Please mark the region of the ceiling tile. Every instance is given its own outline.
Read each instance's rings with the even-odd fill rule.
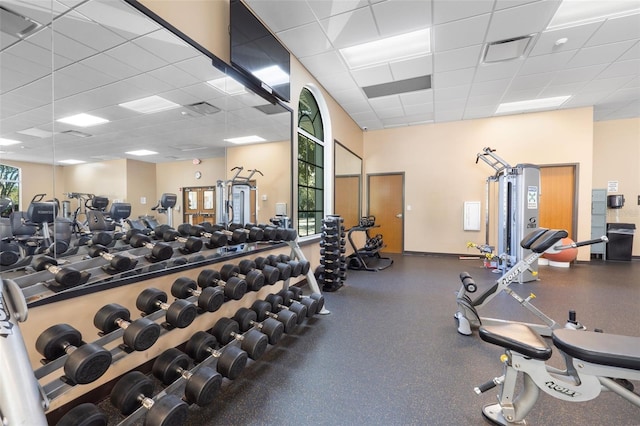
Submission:
[[[310,55],[300,59],[300,62],[309,70],[313,70],[315,76],[319,76],[333,73],[337,70],[346,71],[347,69],[340,54],[335,51],[328,51],[314,55]]]
[[[483,40],[489,24],[491,14],[485,14],[479,16],[438,25],[433,28],[433,44],[435,52],[439,52],[474,45]]]
[[[470,85],[466,85],[462,86],[452,87],[440,89],[435,88],[434,93],[434,97],[436,105],[436,109],[444,102],[456,100],[462,100],[466,102],[470,89]]]
[[[192,76],[186,73],[180,72],[180,69],[172,65],[167,65],[167,66],[151,71],[147,74],[164,82],[170,85],[175,88],[178,88],[195,84],[196,84],[200,81]]]
[[[45,28],[29,38],[29,42],[33,43],[47,50],[51,50],[52,42],[55,47],[55,54],[74,61],[81,60],[98,52],[96,50],[69,38],[58,32],[52,33],[49,28]]]
[[[431,1],[399,0],[388,0],[373,5],[372,8],[377,26],[382,37],[406,33],[420,29],[431,27]]]
[[[269,28],[274,32],[278,32],[284,30],[297,26],[304,25],[314,21],[315,17],[312,10],[306,1],[292,1],[287,3],[287,12],[283,13],[279,6],[281,6],[281,0],[246,0],[249,6],[263,21],[268,23]]]
[[[464,69],[440,73],[436,76],[434,78],[432,86],[437,90],[457,86],[470,85],[473,79],[475,71],[475,68],[467,68]]]
[[[495,9],[496,10],[500,10],[508,8],[515,7],[529,3],[531,3],[539,0],[496,0]]]
[[[607,65],[594,65],[590,66],[578,68],[574,68],[562,70],[557,72],[553,80],[553,84],[556,85],[569,84],[575,82],[584,81],[588,81],[592,79],[600,73]]]
[[[52,53],[50,49],[46,49],[40,46],[27,42],[22,42],[16,44],[9,48],[0,52],[0,61],[3,65],[2,69],[4,72],[4,64],[6,64],[4,57],[5,54],[9,54],[26,58],[30,61],[39,65],[47,67],[49,72],[51,69]]]
[[[502,103],[509,102],[521,101],[526,100],[533,99],[537,98],[538,94],[539,94],[540,90],[539,88],[531,88],[533,89],[517,90],[508,90],[503,96],[501,100]]]
[[[636,59],[634,60],[622,61],[614,62],[603,71],[598,77],[601,78],[607,78],[623,76],[636,76],[640,74],[640,59]]]
[[[402,119],[405,114],[403,107],[398,108],[385,108],[375,109],[376,115],[384,122],[390,119],[397,118]]]
[[[580,90],[588,83],[582,82],[577,83],[561,85],[552,85],[548,86],[541,91],[539,96],[543,98],[552,97],[572,95]]]
[[[346,12],[349,12],[367,5],[367,0],[325,0],[323,1],[310,1],[309,5],[317,18],[321,20],[333,16],[342,14]]]
[[[606,97],[611,91],[605,91],[581,92],[573,95],[563,106],[569,108],[575,108],[593,105]]]
[[[410,107],[415,105],[428,104],[432,106],[433,102],[433,90],[425,90],[421,91],[400,94],[400,99],[404,107]]]
[[[502,98],[503,92],[496,92],[496,93],[485,95],[479,95],[471,96],[467,99],[466,108],[491,107],[495,111]]]
[[[53,27],[55,32],[60,33],[87,46],[97,51],[101,51],[116,46],[125,42],[124,38],[106,29],[95,22],[90,20],[77,12],[72,11],[57,19],[56,19]]]
[[[470,96],[499,95],[499,96],[506,90],[510,83],[512,79],[508,78],[506,79],[494,80],[490,81],[476,82],[472,85],[470,92]]]
[[[160,28],[158,24],[137,12],[135,9],[124,2],[119,1],[105,0],[96,1],[94,0],[83,4],[76,9],[79,13],[92,19],[112,31],[127,39],[149,33]]]
[[[433,55],[426,55],[419,57],[390,63],[390,67],[394,78],[394,80],[401,80],[408,79],[425,75],[429,75],[433,73]]]
[[[134,43],[149,52],[161,58],[167,62],[176,62],[195,57],[200,57],[203,55],[193,47],[186,44],[176,36],[164,30],[159,30],[135,39]]]
[[[380,97],[377,98],[369,99],[369,103],[375,111],[387,109],[402,109],[402,104],[399,95],[392,95],[388,96]]]
[[[316,21],[309,24],[277,33],[277,35],[284,44],[299,58],[316,55],[327,51],[332,48],[321,26]]]
[[[602,45],[592,47],[584,48],[577,52],[575,56],[567,63],[567,67],[572,68],[598,64],[611,63],[619,57],[631,47],[635,42],[631,40],[621,42]]]
[[[636,42],[635,45],[619,58],[620,61],[625,60],[640,59],[640,42]]]
[[[448,71],[476,66],[478,64],[482,47],[481,45],[477,45],[443,52],[436,52],[434,55],[434,68],[435,72],[441,72]]]
[[[620,89],[614,92],[605,98],[604,101],[605,104],[611,102],[617,102],[632,101],[640,99],[640,88],[629,88],[627,89]]]
[[[575,55],[577,51],[564,51],[562,52],[531,57],[526,59],[518,74],[523,75],[534,74],[538,73],[555,71],[564,67],[571,59]]]
[[[463,119],[474,119],[485,118],[494,114],[497,108],[497,105],[492,105],[491,106],[487,106],[469,107],[468,105],[464,112]]]
[[[494,4],[494,0],[460,0],[458,1],[437,1],[433,2],[433,8],[434,12],[433,21],[435,25],[466,18],[491,12]]]
[[[334,16],[330,19],[325,19],[320,21],[323,28],[333,46],[337,48],[341,48],[351,46],[378,39],[380,38],[371,10],[368,7],[354,10],[354,11]],[[342,2],[333,2],[337,4]]]
[[[583,25],[561,29],[544,31],[537,39],[534,46],[529,55],[530,56],[544,55],[548,54],[557,53],[570,50],[575,50],[581,48],[594,33],[600,27],[601,23],[592,23]],[[566,43],[558,46],[554,43],[561,38],[568,38]]]
[[[115,59],[104,54],[98,54],[83,60],[81,63],[95,70],[97,70],[109,75],[117,79],[124,79],[140,73],[138,70]]]
[[[589,40],[586,44],[586,46],[592,46],[600,44],[605,44],[620,41],[640,38],[640,14],[633,15],[619,18],[607,19],[604,23]]]
[[[387,64],[383,64],[378,66],[355,70],[351,71],[357,85],[362,87],[384,83],[393,81],[391,70]]]
[[[331,92],[336,91],[340,92],[346,90],[359,90],[359,86],[355,82],[352,77],[348,72],[338,72],[333,74],[324,76],[319,80],[323,87]]]
[[[486,40],[490,42],[497,41],[539,32],[541,28],[545,28],[557,9],[560,3],[558,0],[544,0],[498,11],[493,14]]]
[[[437,122],[444,122],[457,121],[461,121],[465,111],[461,108],[457,109],[443,110],[436,110],[434,115]]]
[[[481,64],[477,67],[476,74],[474,78],[474,82],[480,82],[512,78],[519,70],[524,62],[524,59],[516,59],[514,60],[497,63],[485,64]]]

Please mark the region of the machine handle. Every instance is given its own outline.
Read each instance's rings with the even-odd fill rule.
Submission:
[[[491,380],[476,387],[474,387],[474,392],[479,395],[501,384],[504,380],[504,374],[503,376],[497,377]]]
[[[575,248],[583,246],[591,245],[601,243],[606,243],[609,241],[607,236],[602,236],[596,239],[587,240],[579,242],[572,242],[571,244],[554,246],[554,249],[559,251],[564,250],[571,248]]]

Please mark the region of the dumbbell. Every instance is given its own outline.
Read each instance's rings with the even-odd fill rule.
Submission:
[[[245,229],[260,228],[263,232],[263,236],[262,241],[272,241],[276,240],[277,236],[277,228],[266,224],[256,224],[248,223],[245,225]]]
[[[254,226],[251,227],[236,223],[230,223],[229,226],[229,231],[234,232],[237,230],[241,230],[241,231],[246,233],[247,240],[251,242],[256,242],[264,240],[264,229]]]
[[[311,265],[309,261],[305,259],[299,260],[292,260],[290,256],[283,254],[279,254],[278,258],[280,262],[291,264],[289,265],[292,266],[292,269],[297,269],[299,264],[300,271],[300,275],[307,275],[310,269]]]
[[[240,375],[247,363],[248,355],[244,350],[234,345],[227,345],[220,349],[216,349],[217,341],[214,336],[204,331],[198,331],[188,341],[185,348],[186,353],[197,362],[201,362],[211,356],[217,359],[216,370],[225,377],[234,380]]]
[[[312,316],[316,313],[320,313],[324,308],[325,300],[323,295],[319,293],[313,293],[308,296],[303,296],[303,291],[300,287],[292,286],[287,289],[291,294],[291,299],[296,300],[302,303],[306,303],[308,307],[308,311]],[[313,312],[313,305],[312,301],[316,302],[315,308],[315,312]]]
[[[93,403],[82,403],[68,411],[56,424],[56,426],[107,426],[108,416],[103,412]]]
[[[235,313],[233,318],[239,325],[241,331],[246,332],[254,327],[267,336],[269,344],[274,345],[278,342],[284,333],[284,324],[270,317],[266,317],[263,321],[259,322],[258,321],[257,313],[251,309],[242,307]]]
[[[274,314],[271,303],[261,300],[256,300],[250,308],[256,312],[258,321],[262,321],[269,317],[279,321],[283,324],[285,333],[290,333],[295,328],[298,319],[296,313],[290,310],[284,310]]]
[[[240,300],[247,291],[247,285],[246,281],[237,277],[230,277],[227,281],[222,280],[220,272],[212,269],[202,269],[197,278],[197,284],[202,288],[217,286],[222,287],[226,298],[234,300]]]
[[[130,239],[130,245],[135,248],[144,247],[151,250],[150,257],[146,257],[151,261],[161,261],[169,259],[173,256],[173,248],[169,245],[163,242],[152,243],[150,237],[146,235],[138,233],[133,235]]]
[[[272,285],[276,283],[279,279],[280,275],[280,271],[276,268],[268,264],[264,264],[262,268],[258,270],[256,263],[252,260],[248,259],[244,259],[239,262],[238,266],[241,274],[247,275],[252,271],[256,271],[261,273],[264,277],[264,284],[268,285]]]
[[[285,309],[295,313],[296,315],[296,324],[301,324],[308,315],[308,307],[300,303],[291,303],[291,301],[288,294],[284,294],[287,298],[286,305],[283,297],[278,294],[270,294],[265,297],[265,301],[271,305],[271,312],[278,313]]]
[[[110,333],[118,329],[124,329],[123,340],[125,345],[136,351],[144,351],[150,348],[158,339],[161,331],[161,327],[153,321],[147,318],[142,317],[131,322],[129,310],[123,306],[115,303],[111,303],[104,306],[98,310],[94,317],[94,326],[106,334]]]
[[[191,296],[195,296],[198,297],[197,301],[198,307],[208,312],[215,312],[221,307],[224,302],[224,291],[219,287],[212,286],[203,288],[199,291],[195,281],[186,277],[180,277],[173,282],[171,289],[171,294],[175,297],[181,299],[185,299]]]
[[[290,277],[296,277],[300,275],[302,270],[302,265],[297,262],[291,262],[289,256],[283,255],[278,255],[272,254],[267,256],[267,260],[273,267],[278,267],[278,264],[288,264],[291,269]],[[288,261],[282,259],[289,259]]]
[[[113,235],[107,232],[98,232],[91,235],[81,235],[78,239],[76,246],[87,246],[98,245],[107,246],[113,242]]]
[[[164,232],[162,239],[166,242],[176,241],[184,245],[178,249],[182,254],[187,254],[199,252],[203,247],[203,241],[199,238],[194,237],[190,236],[186,238],[181,236],[179,232],[173,229],[169,229]]]
[[[233,277],[237,278],[242,279],[246,282],[247,286],[247,291],[257,291],[261,289],[265,283],[265,279],[264,275],[260,272],[256,270],[252,270],[245,274],[241,274],[240,267],[232,264],[224,264],[220,270],[220,274],[223,280],[227,281]]]
[[[113,254],[109,253],[107,247],[100,245],[93,245],[89,247],[87,252],[89,256],[93,258],[97,257],[101,257],[109,262],[109,266],[119,272],[127,270],[131,268],[132,260],[131,258],[125,255],[117,254]]]
[[[235,339],[241,342],[241,349],[245,351],[251,359],[256,360],[262,356],[266,350],[268,345],[268,337],[257,329],[251,329],[240,335],[240,326],[235,320],[225,317],[221,317],[214,325],[210,332],[222,346],[226,345]]]
[[[181,377],[186,380],[184,393],[186,401],[190,404],[195,404],[202,407],[211,404],[220,389],[222,382],[222,375],[212,369],[205,366],[198,368],[196,372],[191,372],[188,368],[190,360],[186,354],[175,348],[169,348],[159,355],[154,362],[152,369],[153,375],[166,385],[170,385]]]
[[[242,244],[247,242],[248,236],[242,229],[237,229],[233,231],[228,230],[224,226],[219,224],[211,225],[212,232],[220,232],[227,236],[228,239],[230,239],[229,244],[232,245]]]
[[[326,247],[326,246],[320,249],[320,255],[323,256],[338,257],[345,253],[347,249],[343,246],[344,247]]]
[[[295,241],[297,238],[297,232],[294,228],[289,228],[277,227],[276,230],[276,236],[275,240],[286,241]]]
[[[290,308],[295,310],[298,315],[301,314],[297,312],[300,308],[295,306],[300,305],[306,307],[306,309],[303,316],[307,317],[311,317],[315,315],[318,311],[318,307],[319,303],[316,299],[300,297],[301,298],[297,298],[295,294],[297,294],[290,290],[294,288],[299,289],[296,287],[289,287],[287,290],[283,289],[277,293],[277,297],[280,297],[282,300],[282,304]],[[299,318],[298,323],[302,322],[304,318]],[[265,298],[265,300],[270,301],[269,299]]]
[[[38,247],[35,252],[35,254],[53,255],[54,256],[63,254],[69,249],[69,245],[67,242],[60,240],[56,240],[51,244],[47,247]]]
[[[59,267],[58,263],[55,259],[48,256],[42,256],[35,260],[32,265],[36,271],[42,271],[46,270],[54,275],[55,281],[59,284],[66,287],[70,287],[78,285],[82,279],[81,273],[76,269],[69,267]]]
[[[224,233],[220,232],[208,232],[203,226],[199,225],[181,224],[178,228],[179,233],[182,235],[188,235],[196,237],[204,237],[210,239],[205,245],[210,249],[222,247],[228,245],[228,238]]]
[[[290,265],[280,262],[276,261],[273,265],[272,262],[273,256],[270,260],[270,258],[257,257],[255,260],[256,268],[259,269],[264,269],[266,265],[272,266],[279,270],[279,280],[285,281],[291,277],[292,270]]]
[[[86,384],[95,381],[105,373],[111,364],[112,356],[109,351],[98,345],[91,343],[83,343],[81,333],[73,327],[67,324],[58,324],[50,327],[40,334],[35,343],[36,349],[47,360],[52,361],[68,353],[64,366],[65,376],[75,383],[80,384]]]
[[[133,371],[126,374],[116,383],[111,392],[110,398],[112,405],[116,407],[123,415],[127,416],[131,414],[139,408],[144,407],[147,411],[144,424],[149,426],[162,425],[182,425],[186,421],[188,413],[188,404],[177,396],[170,394],[165,395],[155,400],[151,398],[154,388],[154,383],[149,377],[138,371]]]
[[[197,309],[195,305],[183,299],[179,299],[170,304],[167,303],[168,297],[165,292],[156,288],[151,287],[142,291],[138,296],[136,300],[136,307],[141,311],[148,314],[161,310],[165,310],[165,318],[167,323],[178,328],[186,328],[193,322],[197,315]]]

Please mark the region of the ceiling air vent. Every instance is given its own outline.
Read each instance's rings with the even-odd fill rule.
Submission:
[[[19,38],[24,38],[42,26],[43,25],[27,17],[17,13],[3,6],[0,6],[0,31]]]
[[[403,80],[363,87],[362,88],[368,98],[370,99],[378,97],[429,89],[431,88],[431,75],[425,75],[417,77]]]
[[[184,107],[190,110],[199,114],[206,115],[211,115],[220,112],[220,109],[206,102],[199,102],[192,104],[188,105],[184,105]]]
[[[288,112],[288,110],[277,104],[267,104],[263,105],[255,106],[254,108],[258,110],[267,115],[273,115]]]
[[[73,130],[69,130],[61,132],[63,134],[75,136],[85,138],[90,137],[93,135],[84,132]]]
[[[493,63],[512,60],[523,57],[531,43],[534,35],[528,35],[489,43],[486,45],[483,57],[483,63]]]

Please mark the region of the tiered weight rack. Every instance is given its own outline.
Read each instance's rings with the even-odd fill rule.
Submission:
[[[347,234],[347,239],[355,252],[348,257],[348,268],[355,270],[378,271],[385,269],[393,264],[393,259],[381,256],[380,252],[385,246],[381,233],[371,237],[370,230],[381,226],[375,224],[375,217],[369,216],[361,218],[359,225],[351,228]],[[364,232],[366,237],[365,246],[361,248],[357,248],[351,235],[355,232]]]
[[[343,218],[337,215],[328,215],[322,222],[322,237],[320,242],[321,252],[320,265],[316,271],[316,275],[319,281],[323,286],[322,290],[329,292],[336,291],[343,286],[346,276],[345,239],[345,229],[343,223]]]

